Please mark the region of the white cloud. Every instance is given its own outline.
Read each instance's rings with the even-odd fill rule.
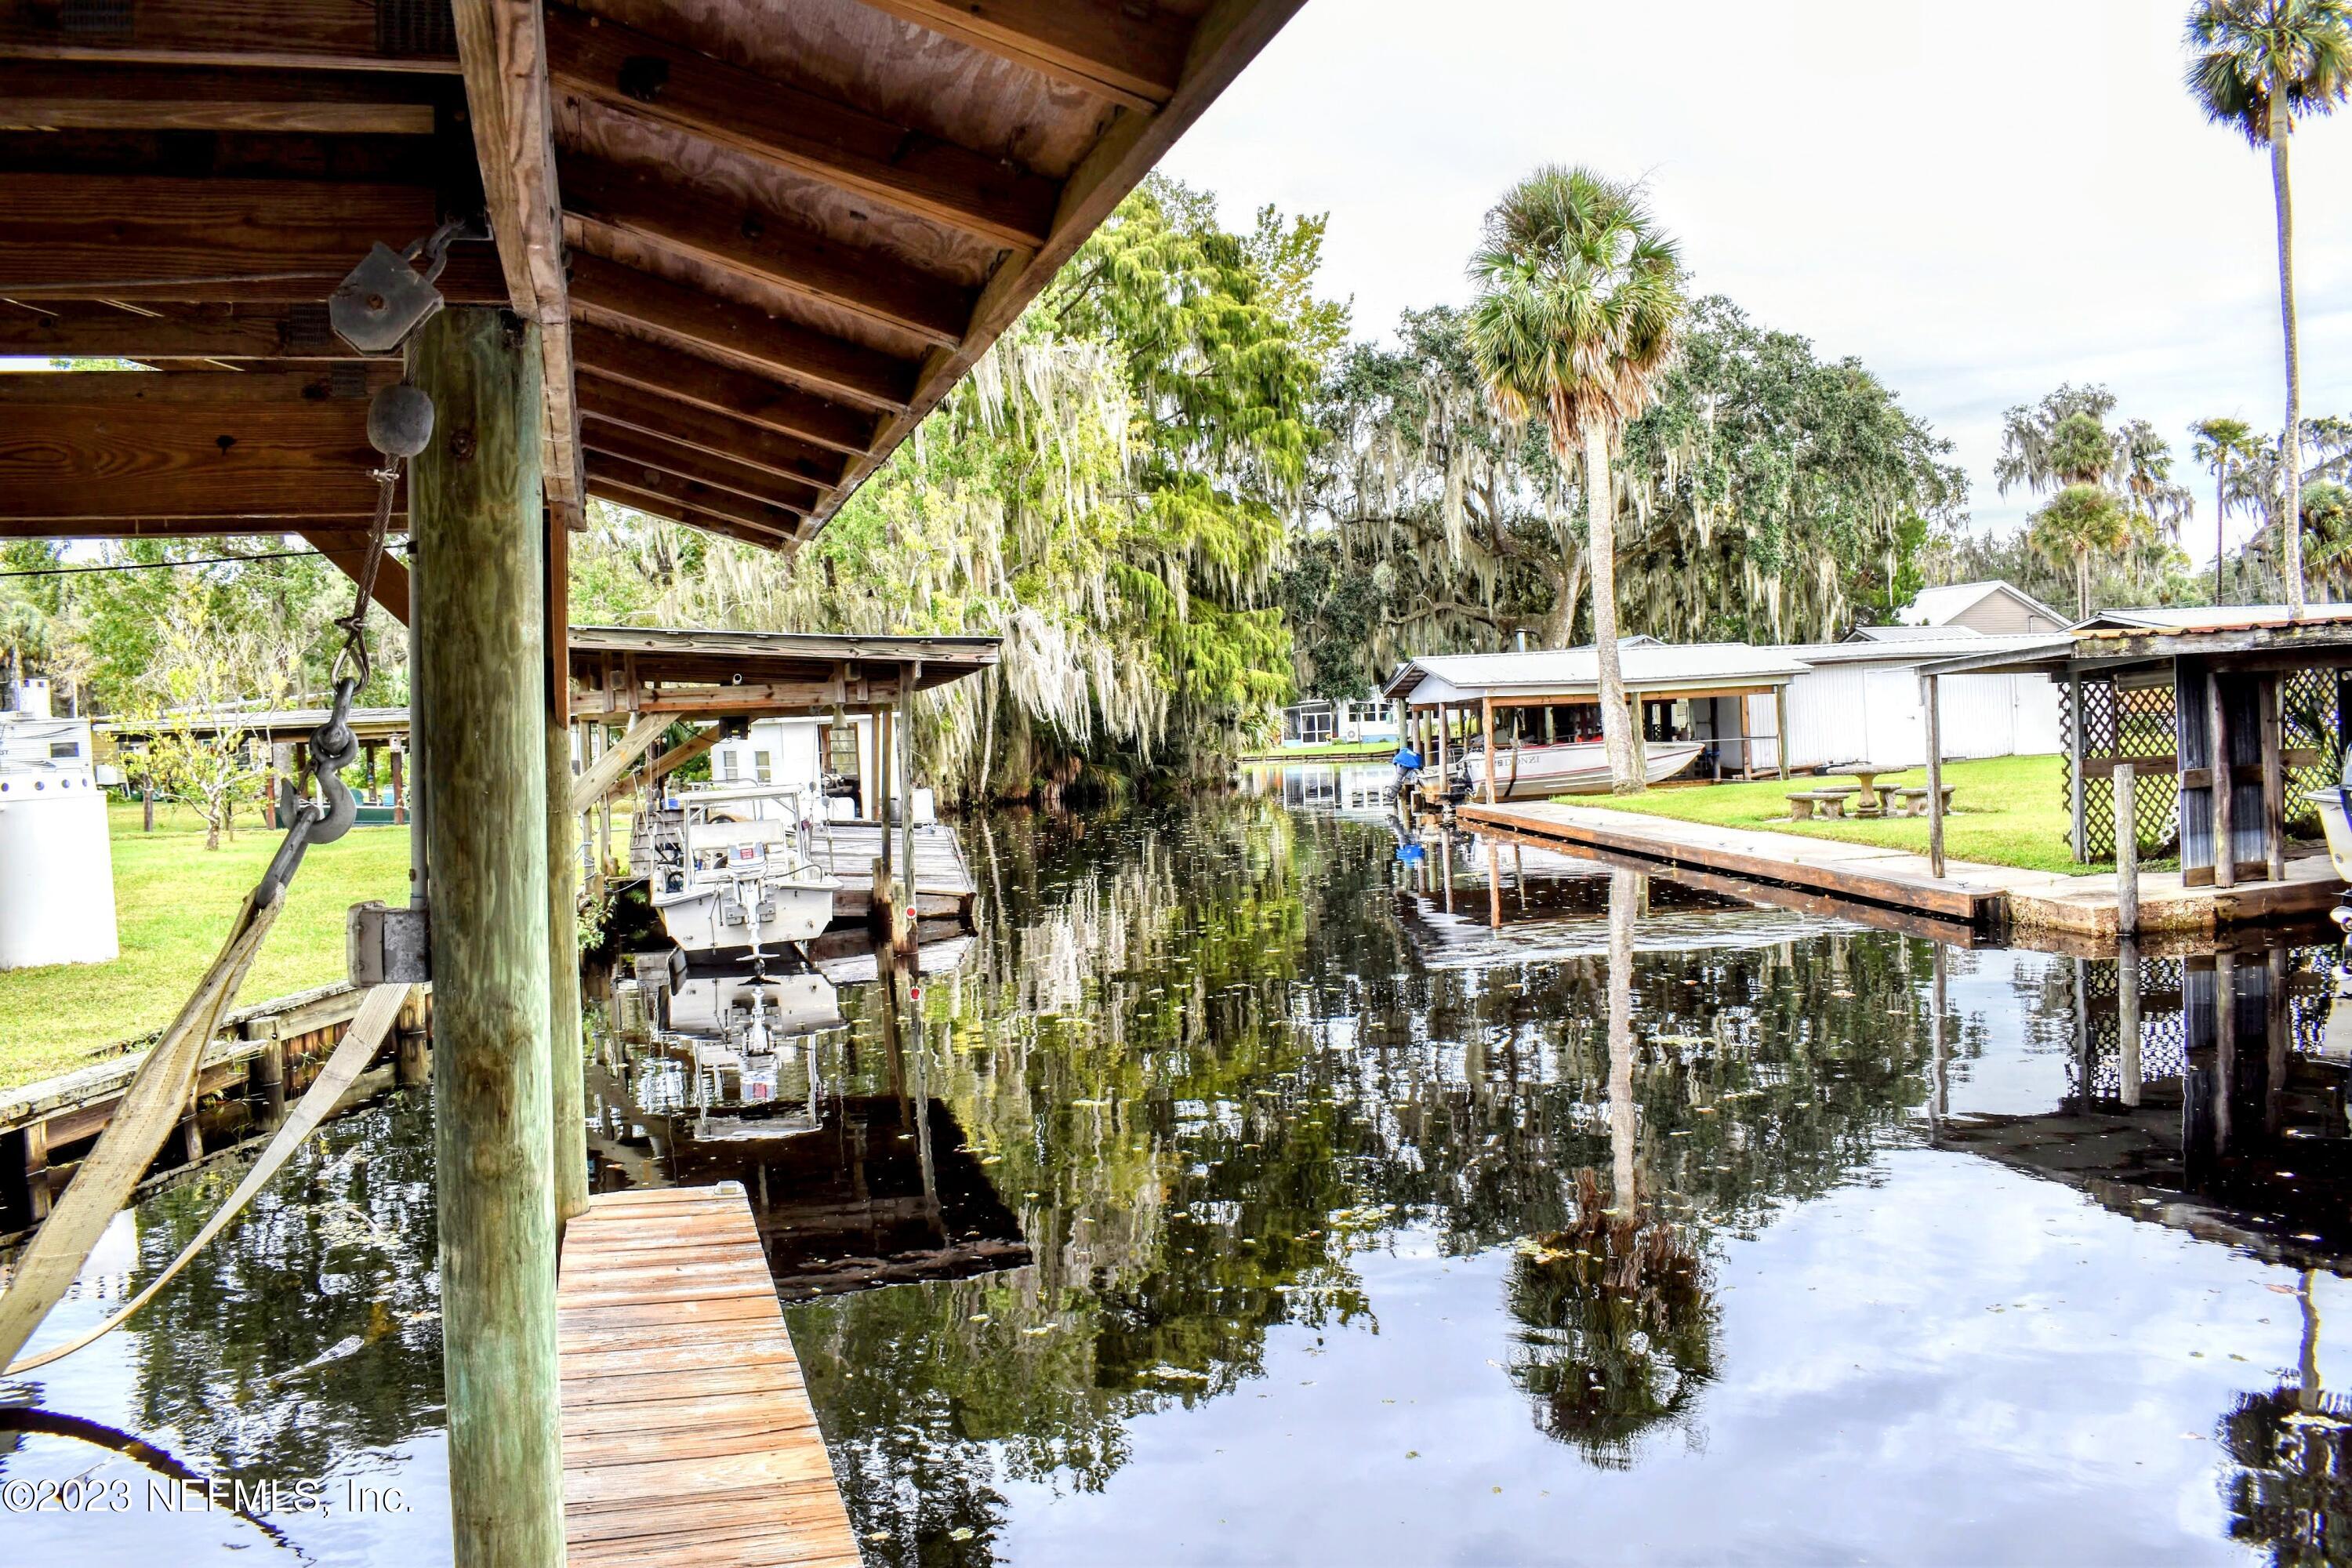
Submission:
[[[2180,88],[2179,6],[2137,2],[1930,5],[1910,0],[1704,0],[1671,9],[1550,0],[1313,0],[1169,156],[1169,172],[1220,193],[1231,222],[1262,203],[1331,214],[1326,287],[1354,299],[1359,332],[1385,333],[1402,309],[1466,297],[1463,268],[1483,211],[1514,178],[1548,161],[1645,177],[1702,289],[1729,294],[1761,322],[1809,335],[1826,354],[1856,354],[1956,445],[1970,473],[1979,525],[2014,524],[2028,504],[1991,485],[2000,411],[2067,380],[2102,380],[2175,442],[2188,483],[2187,423],[2217,413],[2275,428],[2284,407],[2267,162],[2233,133],[2207,124]],[[2352,414],[2352,112],[2307,126],[2294,146],[2305,409]],[[2190,532],[2210,538],[2210,500]]]

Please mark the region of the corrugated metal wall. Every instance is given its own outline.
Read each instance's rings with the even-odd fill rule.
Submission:
[[[1925,723],[1916,668],[1833,664],[1821,666],[1790,682],[1788,697],[1791,765],[1798,768],[1864,761],[1889,766],[1916,766],[1925,763]],[[1942,679],[1942,744],[1947,760],[2063,752],[2058,692],[2048,678],[2037,675],[1963,675]],[[1766,698],[1761,723],[1769,729],[1770,700]]]

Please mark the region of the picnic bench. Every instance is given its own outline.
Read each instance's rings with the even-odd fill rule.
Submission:
[[[1838,819],[1843,816],[1846,798],[1858,793],[1858,786],[1832,786],[1787,793],[1790,821],[1804,821],[1818,816],[1827,819]]]
[[[1890,799],[1889,815],[1903,816],[1925,816],[1929,815],[1928,802],[1929,791],[1926,786],[1906,786],[1899,788],[1889,788],[1886,793]],[[1951,813],[1955,783],[1946,783],[1941,785],[1942,809],[1948,814]]]

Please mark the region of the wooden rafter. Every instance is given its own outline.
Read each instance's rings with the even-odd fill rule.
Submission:
[[[348,76],[333,72],[231,70],[218,67],[153,67],[0,59],[0,130],[182,130],[337,135],[428,135],[436,130],[437,103],[450,92],[445,79],[383,73]]]
[[[432,232],[439,219],[435,191],[418,186],[315,180],[189,178],[0,173],[0,295],[17,300],[261,300],[319,302],[379,238],[398,247]],[[505,292],[482,246],[455,246],[438,288],[455,303],[503,302]]]
[[[1178,90],[1154,116],[1129,115],[1115,121],[1064,184],[1045,243],[1034,252],[1013,252],[1002,262],[982,291],[963,344],[928,355],[908,409],[888,419],[869,453],[854,465],[840,493],[843,499],[887,458],[1037,294],[1165,152],[1297,11],[1305,0],[1216,0],[1194,26]],[[814,520],[821,525],[829,508]]]
[[[211,521],[218,532],[285,531],[287,521],[365,518],[372,513],[378,488],[371,473],[381,462],[364,437],[369,390],[399,374],[397,365],[381,365],[349,385],[328,374],[82,373],[0,376],[0,518],[23,524],[130,518]],[[276,529],[243,530],[227,525],[239,520],[277,521]]]
[[[887,409],[903,408],[913,386],[915,365],[860,345],[594,256],[574,254],[572,262],[572,298],[576,308],[596,316],[631,322],[699,349],[723,354],[835,396],[844,396]]]
[[[583,423],[582,442],[587,450],[626,463],[652,468],[752,500],[807,510],[827,493],[820,487],[637,430],[592,418]]]
[[[575,363],[580,371],[618,385],[630,386],[845,454],[863,454],[873,440],[877,416],[872,411],[826,400],[803,390],[734,366],[582,321],[572,331]]]
[[[454,0],[453,16],[488,214],[512,310],[541,327],[543,480],[547,501],[568,528],[581,525],[584,501],[569,333],[570,322],[544,38],[537,0]]]
[[[758,501],[640,465],[592,453],[587,465],[589,474],[601,482],[634,495],[665,500],[697,513],[719,517],[766,531],[781,539],[797,537],[801,530],[802,515],[794,510]]]
[[[701,513],[662,498],[608,483],[592,469],[586,483],[591,496],[660,519],[692,527],[767,549],[791,549],[800,541],[799,528],[788,534],[766,528],[743,524],[728,518]]]
[[[223,66],[247,69],[278,68],[454,73],[459,68],[446,16],[427,5],[404,6],[352,4],[350,0],[218,0],[204,5],[151,4],[123,7],[114,26],[102,11],[95,20],[76,18],[58,0],[0,0],[0,58]]]
[[[558,86],[818,180],[890,204],[940,223],[1014,247],[1034,247],[1048,233],[1057,192],[1054,182],[973,150],[959,147],[802,89],[765,79],[707,55],[564,6],[550,5],[546,13],[551,71]]]
[[[140,360],[267,361],[338,361],[359,357],[331,331],[324,304],[303,306],[191,306],[166,303],[133,309],[100,302],[61,301],[43,306],[0,307],[0,354]]]
[[[845,465],[840,455],[763,427],[631,386],[592,376],[583,378],[581,385],[583,410],[597,420],[635,430],[829,491],[836,484]]]
[[[749,279],[838,307],[942,346],[956,343],[970,318],[971,292],[919,271],[889,254],[835,244],[770,214],[730,207],[646,172],[634,171],[587,156],[566,155],[562,163],[564,214],[573,230],[623,232]]]
[[[406,565],[388,549],[378,561],[371,595],[373,602],[391,614],[403,626],[408,625],[410,616],[410,582]],[[301,537],[355,583],[362,570],[368,545],[367,536],[302,530]]]
[[[1115,4],[1098,0],[865,0],[865,4],[1062,81],[1078,86],[1130,110],[1150,112],[1174,96],[1192,29],[1189,17],[1150,5]]]

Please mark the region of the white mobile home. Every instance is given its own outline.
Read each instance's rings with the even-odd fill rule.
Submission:
[[[742,734],[719,741],[710,751],[711,777],[719,784],[778,784],[801,786],[814,797],[824,795],[834,820],[872,820],[877,803],[867,797],[882,771],[875,750],[877,727],[873,714],[845,714],[838,724],[827,716],[751,720]],[[931,791],[926,786],[915,790],[917,820],[932,819]],[[895,810],[903,795],[901,782],[894,766],[889,805]]]

